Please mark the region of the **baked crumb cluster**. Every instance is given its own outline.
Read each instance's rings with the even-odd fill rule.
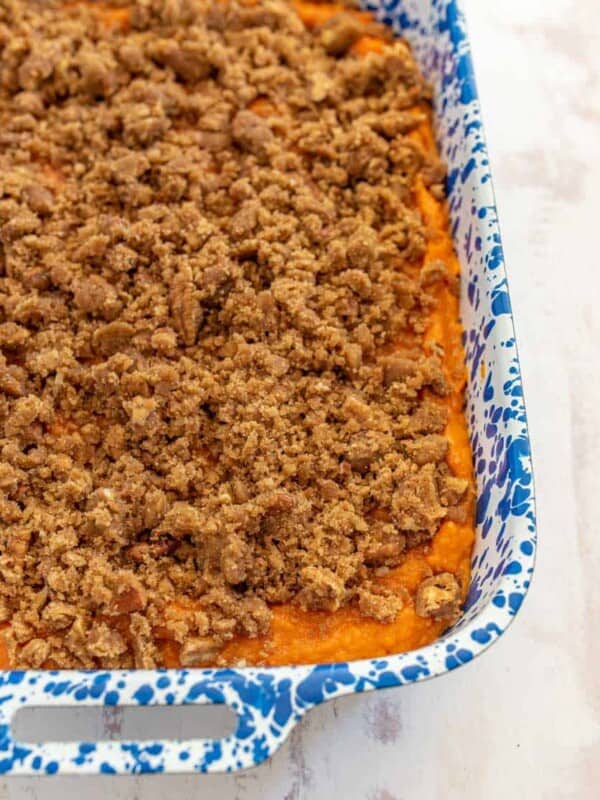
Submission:
[[[407,135],[420,123],[431,95],[404,42],[391,42],[379,53],[358,56],[349,50],[365,29],[346,13],[309,32],[288,3],[276,0],[255,4],[198,0],[137,0],[128,7],[6,0],[0,6],[0,616],[6,623],[12,664],[22,667],[151,667],[162,663],[160,638],[178,641],[184,665],[214,662],[223,643],[237,635],[259,636],[270,628],[270,605],[285,603],[333,611],[351,602],[377,621],[394,620],[403,600],[377,585],[376,575],[401,563],[407,549],[428,541],[446,518],[465,519],[467,481],[453,476],[446,462],[447,383],[438,351],[425,356],[422,341],[438,282],[450,279],[442,262],[423,265],[427,232],[411,195],[417,175],[441,198],[443,171]],[[442,575],[447,606],[424,607],[437,578],[421,591],[421,613],[456,613],[459,584]],[[196,611],[182,619],[172,603],[193,601]]]

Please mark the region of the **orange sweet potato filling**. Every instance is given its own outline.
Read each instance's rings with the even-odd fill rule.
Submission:
[[[377,579],[381,584],[402,593],[407,599],[395,622],[384,624],[365,618],[356,607],[347,607],[334,612],[306,611],[288,604],[272,608],[272,623],[268,634],[259,638],[236,637],[224,647],[219,655],[219,662],[276,665],[352,660],[408,651],[431,643],[442,633],[448,621],[417,616],[412,598],[420,582],[432,572],[450,572],[456,575],[466,596],[470,578],[470,563],[475,534],[471,507],[467,523],[444,522],[430,544],[408,552],[403,564]],[[452,391],[445,399],[436,401],[447,404],[449,416],[446,432],[449,442],[447,461],[456,476],[473,480],[471,448],[463,409],[466,374],[457,295],[444,283],[437,290],[437,302],[430,316],[425,347],[438,343],[443,346],[444,366]],[[455,276],[460,271],[449,229],[449,218],[446,203],[435,199],[419,178],[414,188],[414,199],[428,227],[429,235],[425,262],[442,259]],[[307,27],[318,27],[346,8],[341,5],[316,3],[294,0],[293,5]],[[410,134],[424,151],[431,152],[436,149],[431,112],[422,107],[418,112],[427,118]],[[100,3],[94,6],[103,24],[127,30],[129,16],[127,9],[116,9]],[[166,667],[178,667],[180,646],[170,638],[167,628],[159,628],[154,631],[161,646]],[[368,34],[354,43],[351,50],[360,55],[381,51],[385,46],[384,40]],[[184,618],[200,606],[186,601],[171,604],[170,612]],[[267,101],[258,98],[251,107],[256,114],[272,115],[278,111]],[[0,668],[10,667],[6,648],[0,635]],[[372,22],[372,15],[367,12],[351,12],[364,24]],[[59,184],[60,176],[42,166],[46,179]]]

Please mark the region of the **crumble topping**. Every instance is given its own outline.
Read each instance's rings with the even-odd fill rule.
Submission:
[[[361,33],[353,17],[342,13],[318,30],[309,32],[286,1],[270,0],[259,5],[201,0],[140,0],[131,6],[129,26],[116,24],[104,5],[7,0],[0,7],[0,608],[14,667],[152,667],[161,663],[160,630],[182,645],[180,663],[190,666],[214,662],[223,643],[238,634],[258,636],[270,628],[270,605],[284,603],[331,611],[353,602],[364,615],[386,622],[395,619],[403,600],[375,583],[378,574],[401,563],[407,549],[430,540],[443,520],[464,514],[468,481],[453,476],[445,460],[448,386],[438,351],[424,354],[422,340],[438,282],[450,279],[443,261],[422,265],[428,233],[411,195],[417,175],[441,197],[444,169],[428,159],[407,135],[421,120],[430,92],[403,41],[390,42],[382,52],[359,57],[349,50]],[[418,614],[451,617],[458,607],[457,579],[442,574],[418,591]],[[173,612],[172,602],[194,602],[195,612],[182,618]]]

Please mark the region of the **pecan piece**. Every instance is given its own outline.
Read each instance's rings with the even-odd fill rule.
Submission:
[[[447,618],[455,618],[460,610],[460,586],[455,575],[445,572],[426,579],[419,585],[416,597],[416,612],[420,617]]]
[[[181,665],[185,667],[190,667],[204,665],[214,660],[221,649],[221,645],[214,639],[210,637],[194,637],[188,639],[181,648],[179,656]]]
[[[92,338],[94,349],[98,352],[104,355],[111,355],[125,348],[129,343],[135,332],[132,326],[126,322],[116,321],[100,326],[94,333]]]
[[[46,605],[41,614],[42,618],[53,630],[57,630],[65,628],[69,626],[77,616],[77,610],[73,605],[60,601],[51,601]]]
[[[50,645],[46,640],[39,638],[34,638],[29,641],[22,649],[20,653],[20,659],[23,663],[28,665],[35,669],[42,667],[50,652]]]
[[[192,278],[191,271],[188,269],[175,276],[170,294],[170,305],[175,327],[186,346],[191,346],[195,344],[202,320],[202,310],[196,295],[196,291]]]
[[[155,559],[164,556],[171,555],[179,547],[179,543],[174,537],[168,535],[162,535],[150,541],[136,543],[128,548],[127,553],[132,560],[140,563],[149,560]]]
[[[335,56],[343,55],[363,34],[363,25],[350,14],[341,12],[332,17],[322,28],[320,38],[322,44],[328,54]]]
[[[110,628],[104,623],[99,623],[92,628],[88,634],[87,639],[87,650],[93,656],[99,658],[111,658],[122,654],[127,651],[127,644],[119,632]]]

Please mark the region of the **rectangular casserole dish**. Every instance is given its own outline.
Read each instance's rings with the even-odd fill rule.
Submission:
[[[454,241],[462,268],[461,306],[469,377],[467,409],[477,480],[477,540],[473,556],[472,582],[463,617],[441,640],[421,649],[389,657],[343,663],[268,668],[132,671],[7,671],[0,673],[0,772],[15,774],[70,774],[231,771],[257,765],[275,751],[306,712],[320,702],[349,693],[408,684],[445,673],[473,659],[504,632],[519,609],[532,576],[535,552],[535,525],[533,483],[525,408],[501,243],[477,94],[463,15],[456,0],[370,0],[364,5],[376,11],[381,20],[409,39],[423,71],[434,87],[439,149],[448,166],[448,191]],[[11,735],[11,718],[23,707],[130,705],[228,704],[238,716],[236,733],[222,740],[65,742],[19,743]]]

